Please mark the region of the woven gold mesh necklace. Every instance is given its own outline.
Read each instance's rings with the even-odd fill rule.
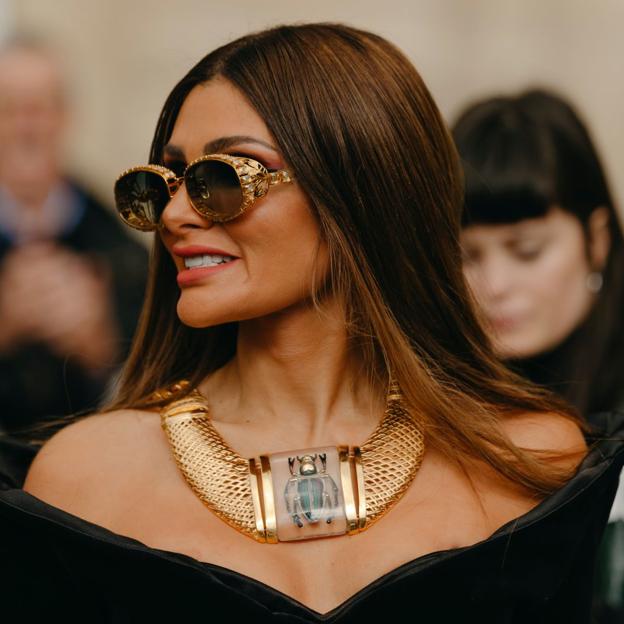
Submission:
[[[403,495],[413,480],[422,462],[424,451],[424,437],[419,426],[403,407],[397,387],[393,386],[388,394],[385,412],[379,424],[361,447],[343,445],[292,450],[246,459],[230,448],[213,426],[207,401],[196,389],[179,400],[174,396],[189,384],[185,380],[168,389],[155,393],[155,398],[173,398],[161,411],[161,422],[177,464],[191,489],[210,510],[235,529],[259,542],[268,543],[325,537],[344,534],[352,535],[365,530],[382,517]]]

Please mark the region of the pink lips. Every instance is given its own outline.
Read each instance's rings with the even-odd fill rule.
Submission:
[[[202,280],[204,278],[215,273],[224,270],[232,265],[237,261],[233,260],[233,261],[215,266],[190,269],[186,269],[179,272],[176,279],[179,286],[186,286]]]
[[[514,331],[518,326],[521,322],[521,318],[517,316],[510,316],[504,317],[501,316],[490,319],[491,324],[495,331],[503,333],[504,332]]]
[[[184,269],[178,272],[177,277],[177,282],[179,286],[186,286],[198,282],[211,275],[224,270],[236,263],[239,258],[228,252],[220,249],[209,247],[193,245],[182,247],[173,247],[172,252],[177,256],[182,258],[203,255],[218,255],[229,256],[235,258],[229,262],[209,267],[203,267],[188,269]]]
[[[234,258],[238,258],[233,254],[223,250],[211,247],[196,245],[190,245],[186,246],[172,246],[172,253],[180,257],[187,257],[201,255],[218,255],[229,256]]]

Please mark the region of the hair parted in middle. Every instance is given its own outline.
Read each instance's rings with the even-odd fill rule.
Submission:
[[[554,412],[575,419],[564,403],[507,371],[495,358],[477,318],[463,277],[459,239],[463,186],[458,157],[452,139],[431,96],[415,68],[395,46],[376,34],[338,24],[321,23],[278,27],[242,37],[215,50],[197,63],[175,87],[163,107],[151,148],[151,163],[162,163],[164,150],[183,102],[193,88],[217,78],[227,80],[241,92],[266,123],[288,167],[310,200],[330,255],[330,270],[322,291],[309,294],[320,309],[328,292],[343,303],[349,340],[359,351],[366,376],[384,393],[391,375],[399,383],[407,409],[422,422],[429,443],[463,466],[469,459],[485,461],[502,475],[533,492],[546,493],[561,485],[570,475],[513,445],[500,428],[501,419],[529,411]],[[179,296],[175,266],[156,234],[146,301],[133,349],[119,384],[117,397],[107,409],[149,407],[151,393],[182,378],[189,379],[191,388],[230,359],[236,351],[236,323],[200,329],[183,326],[175,311]]]

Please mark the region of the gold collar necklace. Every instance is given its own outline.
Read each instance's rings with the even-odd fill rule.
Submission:
[[[196,389],[179,400],[174,396],[189,385],[184,381],[155,394],[155,398],[173,398],[161,411],[161,424],[166,434],[177,464],[191,489],[210,510],[238,531],[260,542],[272,543],[362,532],[383,516],[405,493],[420,467],[425,449],[423,433],[417,423],[402,406],[400,393],[394,384],[388,394],[385,412],[379,424],[361,447],[343,445],[292,450],[246,459],[230,448],[213,426],[207,401]]]

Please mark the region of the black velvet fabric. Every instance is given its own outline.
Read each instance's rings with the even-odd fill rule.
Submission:
[[[436,552],[417,558],[380,577],[331,612],[322,615],[269,586],[237,572],[173,552],[151,548],[134,539],[119,535],[47,504],[19,489],[35,450],[7,438],[0,439],[0,563],[2,567],[2,613],[8,622],[39,622],[55,620],[66,623],[220,622],[329,622],[333,623],[398,622],[445,622],[583,624],[591,622],[592,583],[597,547],[605,527],[624,460],[624,414],[613,412],[596,415],[592,420],[601,427],[597,438],[574,478],[528,513],[506,524],[485,540],[471,546]],[[341,563],[348,574],[349,561]],[[458,508],[456,522],[463,522]]]

